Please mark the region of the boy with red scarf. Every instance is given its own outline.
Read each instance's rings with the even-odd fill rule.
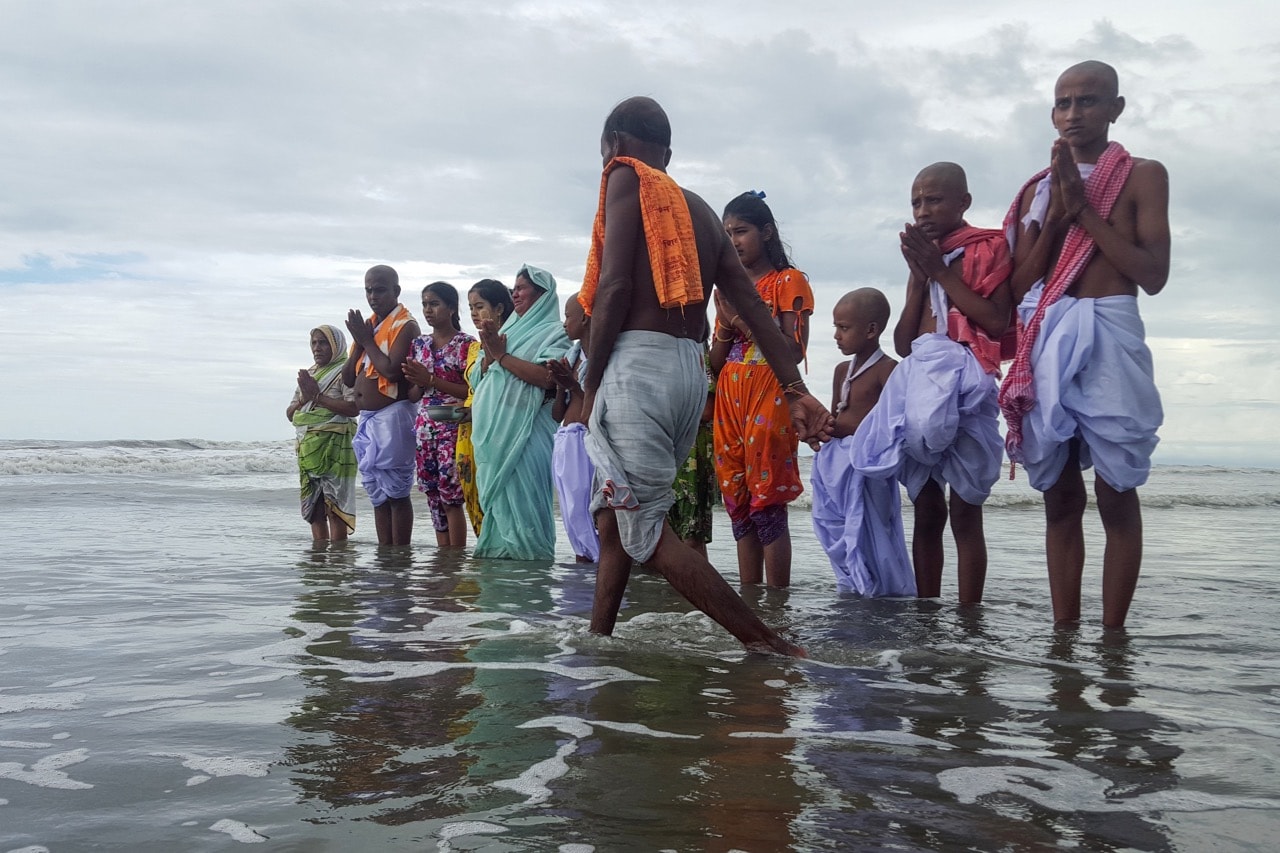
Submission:
[[[904,359],[889,376],[878,403],[856,431],[855,468],[866,477],[896,477],[906,488],[914,506],[912,553],[918,597],[939,597],[943,562],[943,533],[949,517],[957,551],[959,601],[971,605],[982,600],[987,564],[982,507],[999,475],[1004,450],[998,427],[996,374],[1001,361],[1001,339],[1011,322],[1010,253],[1003,231],[971,227],[962,218],[972,202],[963,168],[943,161],[927,167],[917,175],[910,194],[915,224],[905,224],[900,247],[909,270],[905,305],[894,332],[895,349]]]
[[[1059,136],[1052,148],[1050,166],[1026,182],[1005,218],[1015,261],[1011,285],[1021,319],[1017,354],[999,394],[1008,427],[1009,457],[1025,466],[1032,486],[1045,493],[1047,559],[1055,623],[1078,622],[1084,550],[1082,520],[1087,500],[1082,470],[1094,466],[1097,505],[1106,535],[1102,585],[1104,627],[1123,627],[1139,575],[1142,552],[1142,520],[1137,488],[1145,483],[1163,414],[1137,303],[1138,288],[1153,296],[1165,287],[1170,267],[1169,187],[1167,170],[1157,161],[1133,157],[1107,134],[1126,106],[1113,67],[1091,60],[1068,68],[1057,80],[1051,117]]]

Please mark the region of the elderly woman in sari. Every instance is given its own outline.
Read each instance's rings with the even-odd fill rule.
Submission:
[[[478,557],[514,559],[553,559],[555,538],[552,504],[551,462],[556,424],[551,414],[554,380],[545,363],[563,357],[570,347],[561,322],[555,278],[547,271],[527,265],[518,271],[512,294],[515,315],[500,326],[494,319],[481,319],[477,329],[484,352],[467,377],[475,392],[472,408],[472,434],[480,499],[484,522],[473,554]]]
[[[342,371],[347,355],[345,335],[335,325],[323,325],[310,331],[310,344],[314,365],[298,372],[297,389],[285,413],[297,431],[296,448],[300,473],[301,515],[310,523],[314,541],[345,540],[355,528],[355,486],[357,473],[352,441],[359,412],[352,389],[342,382]]]

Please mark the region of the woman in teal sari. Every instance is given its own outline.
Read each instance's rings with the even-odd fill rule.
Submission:
[[[551,460],[556,424],[551,415],[553,381],[545,362],[565,356],[570,344],[563,330],[554,277],[547,271],[526,265],[518,272],[512,294],[515,315],[499,327],[494,319],[481,319],[478,329],[485,356],[475,362],[467,379],[475,391],[471,414],[479,496],[484,521],[473,555],[480,557],[529,560],[554,558],[555,537],[552,503]]]
[[[355,528],[355,502],[356,460],[352,445],[356,424],[353,419],[359,414],[353,390],[342,383],[342,372],[347,356],[345,335],[335,325],[324,325],[310,331],[310,345],[315,365],[298,372],[298,387],[285,413],[297,430],[296,447],[299,467],[302,517],[310,523],[314,541],[345,540]]]

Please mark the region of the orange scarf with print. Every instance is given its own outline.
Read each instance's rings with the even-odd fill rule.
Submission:
[[[374,326],[374,340],[380,350],[385,354],[389,354],[401,328],[415,319],[402,304],[397,304],[396,308],[386,318],[380,318],[376,315],[372,316],[368,322]],[[377,379],[378,392],[391,399],[397,399],[399,389],[397,383],[388,379],[379,373],[368,356],[362,353],[356,367],[357,374]],[[356,350],[353,343],[352,354]]]
[[[587,316],[591,315],[601,273],[605,231],[605,215],[608,174],[620,165],[630,166],[638,176],[642,221],[655,288],[661,306],[665,308],[679,307],[704,301],[694,229],[686,198],[677,183],[665,173],[634,158],[617,156],[605,166],[602,176],[598,207],[592,230],[591,246],[583,283],[578,298]]]

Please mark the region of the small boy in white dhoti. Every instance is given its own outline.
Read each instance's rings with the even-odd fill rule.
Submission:
[[[884,294],[875,288],[863,288],[843,295],[833,310],[836,342],[841,352],[853,358],[837,366],[833,378],[834,439],[817,450],[812,470],[813,523],[815,534],[827,553],[840,589],[866,596],[916,596],[916,585],[905,543],[897,478],[893,477],[868,479],[854,469],[854,432],[876,404],[897,362],[883,352],[878,341],[890,318],[890,306]]]
[[[987,566],[982,507],[1000,473],[1003,451],[998,425],[996,376],[1001,361],[1001,340],[1011,321],[1010,252],[1002,230],[970,227],[962,218],[972,202],[963,168],[946,162],[929,165],[917,175],[910,194],[915,224],[906,224],[899,240],[909,271],[904,309],[894,331],[895,349],[904,358],[888,379],[879,402],[859,427],[855,439],[855,467],[868,478],[896,478],[903,483],[914,506],[912,553],[918,596],[939,597],[944,556],[942,536],[949,519],[956,544],[958,595],[961,604],[979,603],[982,598]]]
[[[564,359],[546,363],[557,385],[551,416],[562,425],[556,431],[552,460],[552,475],[563,525],[577,562],[594,564],[599,558],[599,539],[590,507],[593,487],[594,467],[585,449],[586,419],[583,410],[584,394],[582,384],[586,375],[587,362],[585,351],[588,342],[589,322],[575,293],[568,298],[564,310],[564,330],[572,345]]]

